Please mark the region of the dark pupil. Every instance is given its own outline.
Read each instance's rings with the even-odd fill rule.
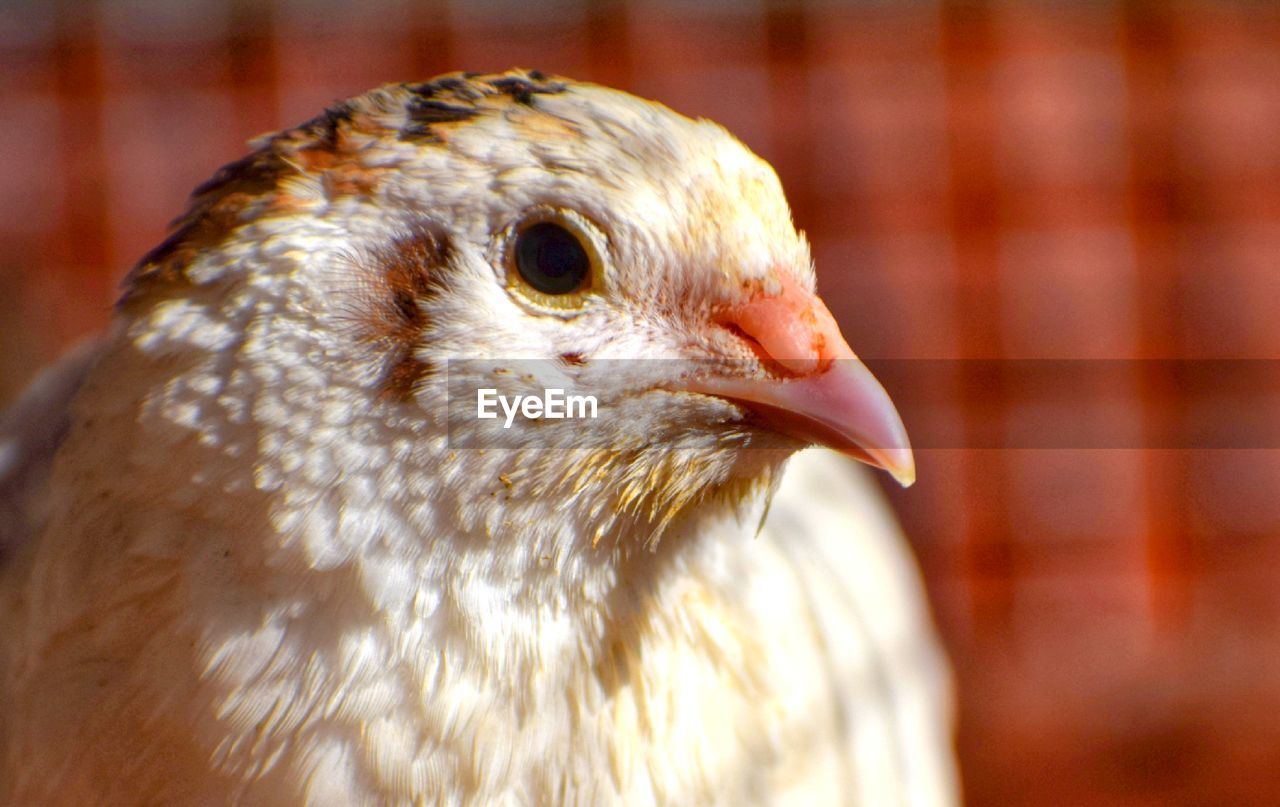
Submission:
[[[565,229],[553,223],[539,223],[524,230],[517,236],[516,253],[517,270],[527,283],[540,292],[556,295],[568,293],[579,289],[590,271],[588,255],[577,239]]]

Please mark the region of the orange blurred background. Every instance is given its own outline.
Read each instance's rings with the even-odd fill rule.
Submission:
[[[384,82],[520,65],[613,85],[722,122],[776,167],[815,252],[822,291],[856,350],[869,359],[1280,359],[1280,6],[1272,2],[880,0],[520,2],[253,0],[2,0],[0,29],[0,402],[10,400],[42,365],[107,321],[117,281],[183,208],[185,195],[260,132],[307,120],[327,104]],[[971,805],[1280,804],[1280,451],[1256,449],[976,449],[963,442],[918,452],[919,484],[892,496],[920,558],[961,689],[960,754]],[[964,434],[976,416],[1048,430],[1084,412],[1024,406],[983,382],[959,378],[931,413]],[[1096,405],[1142,430],[1179,406],[1177,377],[1154,371]]]

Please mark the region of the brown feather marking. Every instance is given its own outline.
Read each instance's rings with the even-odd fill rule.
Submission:
[[[524,106],[532,106],[536,95],[561,93],[567,89],[567,84],[537,71],[514,70],[505,73],[482,75],[463,73],[449,74],[424,83],[404,86],[413,95],[407,106],[409,123],[399,133],[400,140],[437,145],[444,143],[448,127],[471,120],[486,111],[485,99],[504,97]]]
[[[174,229],[163,242],[144,255],[126,280],[127,290],[122,303],[127,303],[144,288],[156,285],[167,286],[184,281],[186,267],[199,252],[219,242],[239,221],[255,200],[275,187],[278,180],[292,170],[277,154],[263,149],[225,166],[193,193],[193,203],[188,212],[174,223]]]
[[[373,253],[368,268],[373,291],[362,312],[367,341],[383,355],[384,369],[380,384],[380,397],[398,401],[410,400],[421,381],[430,375],[433,369],[430,363],[418,357],[417,352],[430,321],[421,303],[437,294],[440,288],[439,270],[452,259],[452,246],[446,235],[423,229]]]
[[[302,171],[324,167],[339,146],[341,125],[349,119],[352,107],[350,103],[344,103],[297,127],[268,136],[254,152],[219,169],[212,178],[194,189],[188,211],[172,223],[172,231],[164,241],[145,255],[127,276],[120,306],[128,306],[157,289],[164,289],[187,282],[186,270],[194,258],[203,251],[221,243],[241,225],[272,212],[289,212],[297,205],[280,190],[283,180]]]

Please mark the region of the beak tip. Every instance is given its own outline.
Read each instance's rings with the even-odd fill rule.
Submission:
[[[904,488],[909,488],[916,482],[916,473],[914,464],[901,468],[895,469],[890,472],[894,479]]]
[[[916,468],[912,450],[908,447],[903,447],[877,451],[867,452],[874,465],[890,474],[903,488],[910,488],[916,481]],[[905,432],[903,438],[905,442]]]

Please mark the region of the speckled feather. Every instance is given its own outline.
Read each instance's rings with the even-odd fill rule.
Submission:
[[[71,424],[30,451],[55,460],[21,485],[25,536],[0,570],[0,749],[0,803],[488,804],[949,804],[954,798],[947,678],[906,548],[867,479],[832,454],[806,451],[781,472],[798,443],[753,427],[728,400],[669,393],[649,379],[618,379],[607,358],[736,358],[745,349],[712,321],[720,308],[777,283],[778,266],[812,289],[813,269],[772,170],[719,127],[605,88],[522,71],[379,88],[257,145],[196,192],[191,209],[131,274],[114,325],[92,360],[81,362],[53,406],[28,406],[0,432],[0,449],[41,421]],[[443,362],[472,357],[561,359],[557,371],[616,405],[610,449],[564,453],[527,444],[492,450],[452,450],[445,436]],[[514,222],[529,209],[572,209],[604,257],[600,286],[571,316],[524,299],[504,282],[502,248]]]

